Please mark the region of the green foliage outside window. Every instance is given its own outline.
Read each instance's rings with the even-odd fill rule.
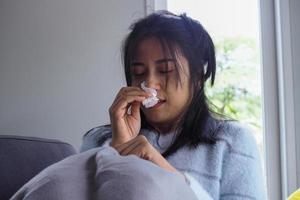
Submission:
[[[231,118],[247,123],[261,136],[261,91],[260,70],[258,45],[256,44],[254,39],[242,38],[224,38],[219,40],[215,41],[217,60],[217,67],[216,78],[214,86],[211,88],[210,84],[206,84],[206,93],[209,100],[213,105],[212,109],[217,112],[225,115]]]

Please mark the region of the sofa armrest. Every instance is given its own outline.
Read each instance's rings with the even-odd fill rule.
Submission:
[[[0,135],[0,199],[3,200],[8,199],[21,187],[28,181],[37,174],[45,168],[52,164],[57,162],[67,157],[76,153],[76,152],[73,146],[67,143],[57,140],[32,137],[16,136]]]

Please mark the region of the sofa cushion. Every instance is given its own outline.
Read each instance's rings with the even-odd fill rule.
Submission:
[[[23,185],[33,177],[41,171],[48,166],[76,153],[76,152],[73,146],[64,142],[57,140],[32,137],[16,136],[0,135],[0,199],[3,200],[8,199]]]

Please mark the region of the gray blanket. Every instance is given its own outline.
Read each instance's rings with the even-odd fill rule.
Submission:
[[[181,200],[195,200],[197,199],[194,193],[191,189],[179,175],[165,170],[149,161],[141,159],[134,155],[124,156],[120,156],[118,152],[112,147],[99,147],[67,158],[59,162],[48,167],[32,179],[19,190],[11,199],[16,200],[22,199],[29,200],[83,200],[87,199],[108,200]]]

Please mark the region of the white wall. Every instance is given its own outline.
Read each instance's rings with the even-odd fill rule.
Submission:
[[[125,84],[120,57],[120,45],[132,21],[145,15],[145,2],[140,0],[121,1],[115,0],[90,0],[84,1],[76,0],[0,0],[0,134],[33,136],[59,139],[71,143],[78,149],[82,135],[91,128],[109,122],[108,109],[115,95],[121,86]]]

